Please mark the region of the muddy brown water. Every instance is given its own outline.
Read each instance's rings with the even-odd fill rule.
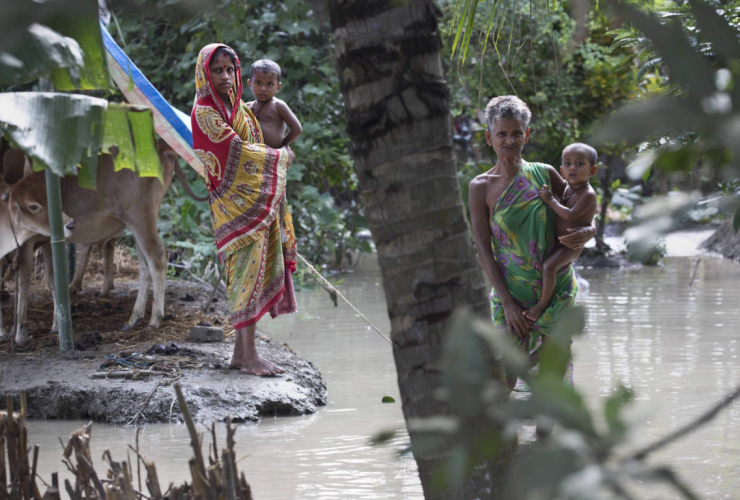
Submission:
[[[592,408],[596,408],[619,382],[635,389],[638,401],[630,415],[639,422],[629,447],[634,448],[650,442],[696,417],[740,382],[740,340],[740,265],[704,255],[692,287],[689,282],[696,258],[696,234],[683,239],[680,247],[663,267],[616,270],[585,269],[580,274],[589,281],[588,291],[582,290],[579,300],[590,309],[587,333],[575,340],[575,382]],[[312,416],[263,419],[259,424],[241,424],[237,433],[237,454],[248,455],[239,465],[246,473],[257,499],[423,499],[413,459],[396,455],[407,439],[401,430],[391,445],[378,448],[368,445],[369,437],[379,431],[403,426],[400,404],[381,404],[384,395],[399,399],[391,348],[350,309],[341,303],[335,309],[324,291],[318,288],[298,293],[300,313],[274,321],[264,320],[259,327],[265,334],[287,344],[319,367],[329,389],[329,404]],[[707,498],[738,498],[740,490],[740,402],[724,412],[708,426],[657,454],[653,463],[671,462],[697,492]],[[156,462],[162,483],[188,480],[189,439],[184,425],[144,425],[140,437],[141,454]],[[339,289],[383,331],[389,329],[378,268],[371,258],[366,258],[362,267],[344,277]],[[40,473],[46,481],[53,470],[66,477],[57,436],[66,436],[84,422],[31,421],[31,442],[41,444]],[[94,424],[92,444],[93,454],[98,460],[105,448],[110,448],[115,459],[124,459],[127,445],[135,443],[135,429]],[[652,488],[644,490],[661,498],[678,498],[665,490]],[[224,426],[218,426],[219,439],[224,439]],[[635,482],[632,486],[638,491],[643,487]]]

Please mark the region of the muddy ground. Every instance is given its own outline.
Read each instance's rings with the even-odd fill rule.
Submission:
[[[17,406],[20,391],[27,391],[29,418],[58,419],[86,419],[114,424],[164,422],[181,420],[172,385],[176,380],[183,386],[195,420],[201,422],[222,421],[230,417],[236,421],[256,421],[262,416],[307,414],[326,404],[327,390],[319,372],[313,364],[294,353],[289,347],[262,336],[258,337],[258,349],[264,357],[285,369],[286,373],[270,379],[243,374],[229,367],[234,337],[228,318],[224,297],[220,294],[202,311],[212,289],[207,283],[168,278],[166,288],[165,320],[157,331],[143,326],[127,332],[121,330],[130,315],[137,292],[138,276],[135,260],[118,250],[116,254],[117,269],[114,289],[109,297],[101,297],[102,280],[99,257],[92,258],[82,292],[72,297],[72,314],[77,350],[70,353],[59,353],[57,335],[49,332],[52,323],[53,305],[38,265],[29,305],[29,345],[22,348],[6,343],[0,344],[1,392],[14,394]],[[223,343],[192,343],[188,341],[190,327],[203,322],[224,328],[225,338]],[[13,284],[11,279],[6,285],[2,299],[3,317],[6,329],[11,328]],[[116,378],[114,372],[127,371],[136,379]],[[6,407],[3,399],[0,408]]]
[[[740,232],[735,231],[733,225],[733,219],[724,222],[716,232],[708,240],[703,243],[702,248],[721,254],[724,257],[736,261],[740,261]]]

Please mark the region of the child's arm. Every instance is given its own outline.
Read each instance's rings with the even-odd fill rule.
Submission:
[[[568,185],[560,174],[553,166],[547,165],[548,174],[550,181],[550,186],[552,189],[553,193],[560,197],[563,195],[565,188]]]
[[[564,206],[554,198],[549,186],[545,185],[540,190],[540,196],[548,206],[552,208],[556,215],[567,221],[575,221],[596,205],[597,198],[595,193],[589,191],[580,196],[573,207],[569,208]]]
[[[279,114],[290,130],[288,134],[283,141],[283,147],[287,146],[296,140],[302,134],[302,127],[299,121],[284,101],[277,101],[277,109]]]

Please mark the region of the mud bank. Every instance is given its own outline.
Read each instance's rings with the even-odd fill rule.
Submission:
[[[87,419],[99,422],[122,424],[130,423],[139,411],[138,423],[168,422],[175,393],[171,384],[175,376],[145,376],[138,380],[91,378],[106,360],[107,348],[94,352],[50,353],[37,356],[1,355],[0,361],[3,371],[0,392],[14,395],[18,409],[20,391],[26,390],[29,419]],[[232,343],[202,345],[180,342],[176,359],[165,355],[149,357],[151,362],[165,362],[174,367],[180,366],[178,382],[183,386],[194,419],[199,422],[225,421],[229,416],[236,422],[255,421],[264,416],[310,414],[326,402],[326,387],[314,365],[294,353],[288,347],[261,336],[257,342],[260,353],[266,358],[284,368],[286,373],[273,378],[262,378],[243,374],[229,367]],[[172,410],[172,421],[181,421],[181,415],[176,401]],[[142,407],[151,394],[151,399]]]
[[[50,332],[54,303],[39,272],[31,288],[28,319],[30,343],[22,347],[0,342],[0,394],[12,393],[18,405],[20,390],[27,391],[28,417],[38,419],[87,419],[103,423],[126,424],[141,410],[137,423],[168,422],[174,394],[172,384],[176,379],[183,386],[195,420],[199,422],[223,421],[230,417],[236,421],[254,421],[263,416],[311,414],[326,403],[327,389],[317,368],[285,345],[258,336],[257,345],[262,356],[286,369],[286,373],[274,378],[262,378],[244,374],[229,368],[234,339],[224,296],[220,293],[207,305],[212,289],[206,282],[167,279],[165,317],[159,330],[147,328],[145,323],[132,330],[122,331],[135,301],[138,287],[136,261],[125,255],[118,255],[115,288],[108,298],[98,295],[103,281],[99,273],[100,259],[92,259],[86,286],[72,298],[72,314],[76,351],[64,354],[59,352],[57,335]],[[208,324],[224,328],[225,342],[198,344],[188,342],[190,329],[197,324]],[[137,380],[114,378],[92,379],[96,372],[123,369],[157,372],[155,376],[139,376]],[[12,328],[13,310],[13,285],[11,281],[1,305],[6,329]],[[145,354],[154,343],[169,346],[173,343],[178,346],[174,353]],[[114,356],[119,360],[140,352],[134,360],[138,367],[106,360],[106,356]],[[171,412],[173,421],[180,421],[180,412],[176,402]],[[151,393],[151,398],[142,410],[141,406]],[[6,407],[1,397],[0,408]]]
[[[703,243],[702,248],[710,251],[719,253],[724,257],[736,261],[740,261],[740,232],[735,232],[733,228],[733,221],[729,220],[724,222],[716,232]]]

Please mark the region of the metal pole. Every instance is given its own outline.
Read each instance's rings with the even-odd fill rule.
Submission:
[[[69,285],[69,280],[62,214],[60,178],[47,168],[46,173],[46,181],[53,261],[55,294],[59,332],[59,343],[61,352],[73,350],[73,337],[70,304]]]

